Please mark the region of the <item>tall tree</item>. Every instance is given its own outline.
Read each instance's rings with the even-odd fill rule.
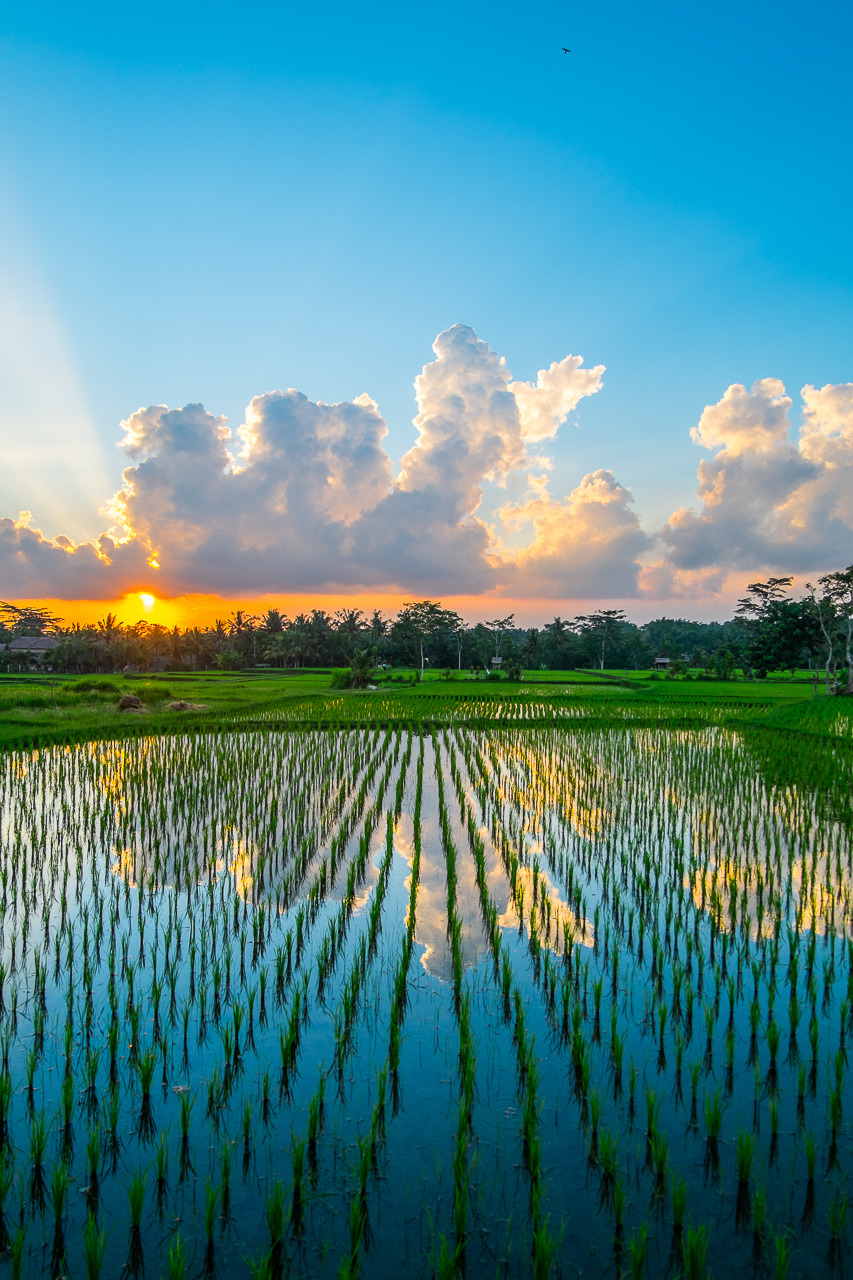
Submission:
[[[420,678],[423,682],[427,647],[436,637],[451,630],[453,613],[441,606],[440,602],[429,600],[406,602],[399,611],[393,627],[397,633],[412,640],[419,655],[420,663]]]
[[[358,609],[346,609],[335,612],[335,633],[339,648],[344,659],[348,661],[360,639],[364,636],[366,629],[366,624],[362,610]]]
[[[62,619],[48,610],[29,606],[21,606],[0,600],[0,631],[6,632],[9,637],[24,636],[43,636],[57,634],[61,629]]]
[[[508,632],[513,629],[515,622],[515,615],[513,613],[504,618],[500,618],[486,621],[482,624],[494,635],[494,656],[498,658],[502,657],[501,652],[502,644],[505,637]]]
[[[582,635],[590,644],[596,653],[600,669],[604,670],[607,651],[627,622],[625,611],[618,609],[600,609],[588,615],[580,615],[574,620]]]
[[[847,683],[843,692],[847,694],[853,693],[853,665],[851,651],[853,647],[853,566],[821,576],[819,583],[824,591],[819,599],[813,584],[806,584],[815,607],[823,641],[825,654],[826,690],[828,695],[835,687],[835,678],[837,669],[836,644],[842,645],[847,673]]]
[[[819,580],[826,594],[832,601],[843,638],[847,673],[847,684],[843,693],[853,694],[853,622],[853,563],[845,569],[833,572],[823,576]]]

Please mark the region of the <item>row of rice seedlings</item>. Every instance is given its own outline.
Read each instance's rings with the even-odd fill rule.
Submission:
[[[522,993],[516,981],[508,949],[498,924],[498,912],[488,888],[485,850],[468,797],[453,742],[445,738],[450,773],[459,807],[460,819],[467,834],[469,849],[474,860],[476,880],[484,929],[488,938],[493,962],[493,980],[502,997],[504,1017],[513,1023],[513,1040],[517,1062],[517,1084],[521,1113],[521,1138],[523,1162],[530,1184],[531,1242],[531,1268],[533,1276],[545,1280],[550,1271],[557,1242],[550,1229],[550,1219],[543,1214],[542,1141],[539,1131],[543,1104],[540,1096],[541,1072],[535,1050],[535,1037],[528,1035]],[[465,1005],[466,1026],[470,1007]]]
[[[661,975],[663,970],[663,961],[664,945],[653,936],[652,961],[652,976],[656,980],[652,988],[662,995]],[[659,1061],[665,1064],[665,1055],[663,1051],[663,1031],[667,1018],[666,1005],[664,1001],[657,1010],[653,1001],[651,1012],[659,1015],[656,1021],[660,1029],[660,1038]],[[769,1036],[769,1049],[771,1061],[768,1071],[768,1086],[773,1089],[774,1083],[774,1060],[775,1056],[774,1047],[775,1039],[772,1029]],[[834,1112],[836,1120],[839,1119],[840,1085],[836,1085],[830,1093],[830,1117]],[[733,1042],[730,1033],[727,1037],[727,1080],[731,1074],[731,1059],[728,1052]],[[679,1073],[682,1049],[681,1032],[679,1029],[677,1045],[678,1052],[676,1056]],[[620,910],[621,904],[617,895],[615,905],[615,915],[618,922],[624,913]],[[678,925],[679,911],[673,930],[675,934],[674,944],[677,949],[678,942]],[[728,990],[733,997],[736,990],[740,990],[740,983],[736,988],[731,984],[735,981],[731,978]],[[669,919],[665,921],[668,935],[674,915],[670,914]],[[725,948],[727,944],[724,937],[722,944],[723,948],[723,968],[725,968]],[[617,967],[614,963],[613,971],[614,975],[614,996],[616,983]],[[605,962],[608,954],[608,941],[605,934]],[[669,947],[673,946],[673,940],[667,936],[665,945]],[[605,866],[605,881],[607,874],[607,870]],[[733,999],[730,1003],[730,1009],[733,1003]],[[830,1144],[830,1153],[833,1148]],[[712,946],[714,936],[712,933]],[[688,965],[690,960],[688,953]],[[663,1158],[661,1153],[659,1160]],[[600,992],[599,986],[596,991]]]
[[[674,896],[658,911],[656,923],[648,908],[659,899],[661,891],[651,863],[660,853],[665,860],[671,857],[672,838],[683,839],[683,832],[673,828],[672,821],[668,818],[658,830],[653,830],[651,818],[646,822],[643,831],[651,846],[652,852],[635,861],[633,877],[630,870],[627,884],[623,884],[611,871],[624,856],[618,844],[618,831],[613,831],[610,836],[614,846],[608,848],[606,830],[603,839],[597,838],[595,848],[589,842],[579,850],[577,866],[584,875],[588,875],[589,892],[598,894],[595,904],[599,911],[599,927],[595,933],[596,938],[600,938],[599,951],[594,954],[595,965],[601,964],[605,974],[611,975],[615,984],[616,977],[625,969],[626,961],[632,969],[639,949],[635,939],[632,950],[625,937],[626,929],[630,938],[631,925],[626,920],[629,893],[633,893],[639,900],[638,906],[641,913],[635,921],[650,919],[646,949],[650,956],[654,980],[651,985],[651,998],[646,1017],[646,1027],[654,1027],[658,1055],[661,1047],[672,1049],[669,1042],[664,1043],[664,1033],[675,1027],[680,1035],[686,1036],[680,1013],[676,1014],[674,1009],[680,1003],[687,1007],[686,990],[687,976],[681,979],[682,988],[677,1001],[674,992],[675,980],[673,976],[671,987],[667,968],[674,948],[681,948],[678,963],[686,965],[685,946],[694,935],[694,944],[689,963],[696,968],[693,976],[699,975],[715,993],[711,1005],[715,1004],[717,993],[725,992],[729,1010],[738,1006],[738,986],[744,984],[749,971],[745,962],[740,964],[740,958],[744,953],[744,941],[738,929],[737,956],[732,946],[728,927],[724,934],[715,923],[716,933],[711,934],[711,944],[719,953],[719,965],[716,956],[706,968],[705,957],[714,952],[708,946],[708,936],[701,937],[704,953],[700,964],[695,936],[696,923],[704,927],[706,917],[701,915],[701,908],[694,908],[685,900],[684,910],[694,910],[693,934],[678,920],[681,913]],[[168,974],[176,964],[175,953],[182,942],[186,946],[191,924],[183,915],[180,929],[177,920],[177,896],[167,893],[165,899],[167,904],[166,918],[160,920],[157,890],[143,884],[138,891],[139,912],[135,920],[127,915],[127,924],[136,937],[149,942],[144,951],[145,963],[138,966],[137,972],[139,976],[158,973],[151,983],[164,983],[163,989],[168,996],[170,986]],[[75,902],[75,893],[71,884],[72,878],[77,875],[76,860],[73,856],[69,859],[69,886],[71,893],[66,895],[65,907],[61,902],[56,902],[56,915],[52,922],[52,927],[61,944],[63,956],[70,936],[70,925],[74,927],[77,946],[81,935],[76,932],[78,924],[83,935],[85,952],[89,957],[89,967],[96,972],[94,959],[99,928],[103,930],[101,941],[105,946],[109,927],[109,917],[116,904],[114,899],[105,899],[112,904],[101,924],[94,916],[88,924],[80,914],[76,923],[70,919],[69,906]],[[533,966],[542,976],[541,985],[546,1009],[550,1007],[552,993],[555,989],[547,943],[542,943],[552,932],[546,929],[547,910],[542,887],[543,883],[542,872],[535,868],[535,853],[528,868],[531,877],[525,882],[529,891],[528,899],[533,909],[532,916],[538,940],[531,956]],[[227,975],[228,961],[223,953],[227,945],[224,925],[227,914],[229,935],[232,931],[231,905],[234,898],[228,892],[209,905],[207,918],[200,917],[197,922],[201,931],[199,941],[203,946],[206,937],[205,924],[215,922],[219,927],[216,945],[220,956],[221,1008],[226,1008]],[[79,1041],[75,1038],[69,1051],[67,1039],[64,1057],[61,1061],[63,1079],[68,1077],[64,1065],[71,1061],[73,1070],[73,1055],[75,1051],[81,1055],[86,1052],[86,1007],[94,1002],[94,988],[85,981],[86,959],[78,954],[74,954],[75,973],[78,960],[82,960],[84,979],[79,1001],[72,997],[69,1004],[68,995],[72,983],[66,989],[65,1011],[72,1013],[76,1024],[84,1031]],[[235,1025],[240,1019],[238,1015],[227,1024],[228,1051],[225,1057],[226,1064],[230,1062],[232,1074],[239,1070],[235,1065],[234,1045],[240,1045],[241,1028]],[[763,983],[774,968],[773,943],[768,940],[763,945],[762,958],[766,958],[766,967],[760,971]],[[810,1005],[817,985],[818,966],[813,962],[810,982],[804,979],[803,1000]],[[511,838],[516,838],[520,819],[509,811],[508,801],[503,799],[502,804],[507,816],[504,820]],[[32,984],[37,1009],[40,1002],[36,993],[45,989],[44,967],[39,960],[39,974]],[[155,1036],[154,1045],[160,1050],[163,1041],[168,1039],[165,1015],[159,1018],[159,1044]],[[583,974],[583,990],[576,986],[578,999],[585,1005],[589,987],[588,974]],[[490,771],[495,771],[495,760],[502,766],[502,758],[494,744],[489,752]],[[141,1109],[141,1081],[137,1070],[135,1078],[137,1085],[132,1096],[136,1099],[134,1106]],[[93,1075],[84,1070],[85,1090],[94,1082],[96,1094],[98,1070],[96,1066]],[[57,1018],[60,1043],[67,1035],[68,1019]],[[157,994],[152,988],[147,1007],[153,1015],[157,1013]],[[9,1025],[11,1026],[13,1005],[12,986],[8,985],[9,996],[7,1000]],[[617,936],[623,961],[621,966],[612,959]],[[60,1109],[60,1131],[65,1128],[68,1107],[67,1102]],[[590,1014],[594,1046],[596,1023],[600,1023],[600,993],[598,997],[599,1019]],[[522,844],[518,854],[520,866],[524,865],[529,845]],[[728,979],[735,980],[734,1003],[728,998]],[[171,930],[173,935],[165,949],[168,959],[162,958],[161,945]],[[140,1059],[153,1050],[142,1041],[138,1049]],[[816,1026],[824,1011],[817,1009],[815,993],[813,1010]],[[580,966],[573,964],[573,981],[578,984],[581,976]],[[140,1016],[139,1000],[133,1002],[138,1025],[144,1025]],[[149,910],[154,906],[156,923],[152,936]],[[594,964],[592,993],[595,1000],[596,983],[601,979],[596,977]],[[775,961],[777,973],[785,957],[777,955]],[[732,970],[726,977],[722,976],[728,960]],[[673,909],[670,921],[666,921],[666,910],[670,905]],[[769,998],[769,990],[765,992],[762,984],[762,1003]],[[841,1084],[835,1084],[839,1102],[842,1094]],[[661,1017],[664,1005],[668,1007],[669,1016]],[[148,938],[144,939],[145,921],[148,920]],[[164,1063],[170,1058],[168,1051],[160,1057]],[[133,964],[128,955],[123,961],[125,966]],[[17,973],[22,973],[19,950],[17,957],[19,966]],[[139,1036],[134,1034],[130,1044],[137,1043]],[[564,937],[565,952],[571,939]],[[607,881],[606,891],[602,891],[601,881]],[[242,915],[246,908],[242,905],[240,923],[244,923]],[[63,932],[62,923],[63,911],[65,915],[65,927]],[[830,981],[839,981],[841,971],[834,978]],[[716,972],[718,967],[720,971],[719,983]],[[833,1107],[838,1115],[838,1102]],[[546,857],[551,852],[546,845]],[[20,937],[16,934],[16,940],[20,946]],[[621,901],[616,899],[617,888]],[[659,931],[655,936],[655,922]],[[667,931],[671,935],[667,944]],[[845,974],[849,967],[845,961]],[[825,1039],[820,1036],[821,1047]],[[588,1103],[592,1111],[592,1098]],[[91,925],[91,935],[86,936]],[[116,981],[120,977],[116,969]],[[123,926],[119,923],[119,934]],[[547,897],[552,896],[550,888]],[[248,994],[245,998],[248,1008]],[[238,1052],[237,1059],[243,1054]]]
[[[473,1103],[477,1058],[471,1026],[470,997],[466,984],[463,991],[463,964],[460,944],[462,924],[457,907],[457,850],[451,834],[449,815],[445,803],[440,753],[437,749],[434,756],[441,841],[446,866],[447,926],[451,955],[453,997],[452,1002],[459,1035],[458,1063],[459,1091],[456,1134],[453,1139],[452,1162],[454,1180],[453,1199],[453,1221],[454,1245],[451,1253],[442,1236],[440,1274],[453,1275],[464,1271],[468,1232],[469,1180],[468,1150],[473,1122]]]
[[[131,1025],[130,1045],[137,1068],[139,1091],[137,1135],[146,1140],[153,1136],[154,1126],[152,1099],[153,1072],[157,1061],[153,1048],[138,1048],[139,1009],[133,994],[133,967],[126,948],[123,955],[124,978],[129,979],[129,1018]],[[228,1094],[229,1077],[237,1073],[242,1059],[241,1032],[244,1019],[244,1006],[235,1003],[232,1008],[233,1023],[223,1028],[224,1072],[219,1080],[215,1069],[213,1086],[209,1090],[209,1113],[218,1114],[222,1103],[216,1100]],[[168,1056],[168,1043],[160,1018],[160,1000],[162,985],[159,978],[153,976],[151,993],[155,1030],[155,1045],[160,1044],[163,1048],[164,1096],[166,1085],[165,1073]],[[62,1126],[63,1133],[69,1134],[72,1119],[73,1079],[71,1069],[73,1045],[66,1030],[66,1063]],[[87,1107],[92,1115],[97,1107],[99,1050],[95,1049],[86,1059],[86,1090]],[[117,1000],[111,999],[111,1012],[114,1019],[110,1027],[110,1068],[114,1080],[117,1071],[118,1043]],[[155,924],[153,946],[142,951],[141,972],[147,962],[153,973],[157,973],[160,934]],[[46,969],[37,957],[34,989],[37,1010],[46,987]],[[115,926],[121,928],[118,906],[119,900],[114,898],[111,910],[111,957],[115,956]],[[43,1162],[38,1156],[38,1149],[44,1150],[45,1141],[43,1137],[38,1141],[34,1180],[36,1184],[43,1181],[39,1173]],[[163,927],[167,937],[166,948],[168,954],[173,923],[172,910],[170,905],[168,926]],[[189,1137],[187,1124],[182,1137],[182,1166],[188,1154],[187,1148]],[[88,906],[84,903],[84,954],[88,953],[89,944],[87,940],[88,921],[86,917]],[[114,1112],[118,1111],[118,1091],[111,1090],[110,1105]],[[97,1179],[100,1175],[90,1142],[92,1171]],[[114,995],[117,976],[111,960],[111,995]],[[144,930],[145,917],[141,899],[137,923]],[[177,928],[177,911],[175,911],[175,924],[178,940],[177,949],[180,956],[181,933]],[[91,1007],[91,985],[87,980],[86,989],[87,1004]],[[167,970],[172,974],[177,960],[166,960]],[[249,992],[248,1005],[251,1013],[255,991]],[[189,1108],[184,1109],[185,1100],[182,1096],[182,1119],[189,1114]],[[30,1069],[30,1084],[34,1087],[35,1067]],[[68,1009],[74,1014],[73,1002],[69,994]],[[97,943],[99,963],[101,935],[99,931]],[[153,888],[148,891],[149,910],[153,895]],[[184,1049],[187,1057],[186,1028],[185,1022]],[[63,913],[67,910],[65,903],[67,897],[63,895]],[[84,973],[88,967],[88,961],[84,959]],[[220,901],[224,908],[226,899],[224,895]],[[66,928],[70,930],[70,920],[66,920]],[[114,1134],[117,1127],[115,1122],[111,1127]],[[72,985],[69,981],[68,992],[72,992]],[[170,1003],[174,1011],[174,995]],[[69,953],[73,955],[71,950],[69,933]],[[222,911],[214,913],[221,918]],[[72,1024],[69,1017],[66,1028]],[[99,926],[103,917],[101,912]]]
[[[378,1174],[378,1158],[386,1137],[386,1104],[389,1075],[391,1083],[393,1114],[397,1115],[400,1102],[399,1076],[402,1029],[408,1004],[407,981],[414,940],[422,842],[422,818],[424,763],[424,739],[418,734],[419,744],[416,772],[412,834],[413,855],[404,932],[401,939],[400,957],[393,975],[389,1016],[389,1037],[386,1061],[376,1076],[377,1092],[368,1134],[356,1138],[358,1157],[358,1184],[349,1201],[349,1246],[341,1260],[338,1273],[342,1280],[352,1280],[360,1274],[362,1252],[370,1249],[371,1231],[367,1191],[371,1174]],[[387,884],[393,850],[394,829],[403,808],[404,786],[401,775],[396,792],[393,812],[387,814],[386,844],[378,884]],[[403,775],[407,772],[412,752],[413,736],[410,732],[403,760]],[[368,925],[368,937],[373,933],[373,917],[371,913]],[[343,1087],[340,1068],[338,1074],[339,1090]]]

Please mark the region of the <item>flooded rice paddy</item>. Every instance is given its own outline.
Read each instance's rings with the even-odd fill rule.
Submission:
[[[847,1272],[851,1129],[848,1040],[853,1030],[853,888],[849,762],[826,747],[817,761],[721,730],[454,728],[424,734],[396,728],[211,734],[47,749],[0,759],[0,1273],[25,1276],[344,1276],[817,1275]]]

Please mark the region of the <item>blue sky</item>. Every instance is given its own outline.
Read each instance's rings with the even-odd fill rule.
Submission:
[[[795,439],[802,385],[846,384],[852,377],[850,9],[842,4],[681,6],[472,5],[451,9],[394,6],[150,5],[131,11],[112,5],[6,4],[0,48],[0,274],[6,355],[0,357],[0,441],[12,461],[0,486],[1,514],[29,508],[46,536],[96,537],[106,526],[96,510],[120,481],[119,423],[142,405],[200,403],[238,428],[251,397],[293,386],[313,401],[348,401],[369,392],[389,426],[385,446],[396,468],[415,440],[413,378],[433,358],[434,337],[458,322],[469,326],[525,381],[570,352],[607,367],[601,390],[575,407],[548,449],[554,495],[572,492],[586,474],[609,468],[628,489],[649,537],[681,506],[699,507],[694,426],[731,384],[781,378],[794,402],[790,416]],[[520,502],[530,478],[523,468],[507,476],[508,496]],[[815,550],[839,562],[853,560],[838,539]],[[478,515],[490,516],[507,494],[487,495]]]

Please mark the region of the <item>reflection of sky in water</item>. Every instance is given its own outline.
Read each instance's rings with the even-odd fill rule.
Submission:
[[[738,929],[746,912],[752,937],[771,934],[780,909],[784,922],[803,931],[843,930],[851,917],[851,865],[846,833],[838,823],[822,824],[807,792],[790,785],[774,789],[764,783],[741,737],[713,729],[700,731],[591,733],[569,738],[551,732],[496,733],[490,738],[490,782],[502,825],[512,828],[515,841],[523,843],[526,867],[519,867],[517,883],[524,888],[525,912],[531,898],[532,863],[546,849],[556,856],[560,874],[549,874],[549,893],[556,897],[568,871],[582,887],[587,919],[596,905],[607,906],[599,868],[613,854],[615,868],[636,867],[636,858],[651,857],[650,871],[670,875],[683,857],[689,870],[678,877],[701,910],[712,912],[712,891],[722,927],[730,929],[732,892],[737,894]],[[510,902],[500,923],[517,927],[518,913]],[[570,918],[569,927],[580,933],[580,921]],[[698,866],[689,869],[692,854]]]
[[[535,925],[541,944],[562,952],[566,933],[578,945],[593,946],[595,908],[608,905],[599,870],[606,850],[619,868],[651,855],[654,866],[671,875],[678,845],[685,865],[677,877],[696,905],[730,929],[732,894],[736,894],[738,929],[768,936],[781,909],[784,924],[820,933],[845,931],[851,908],[851,868],[844,830],[819,820],[807,795],[790,785],[768,791],[742,739],[717,730],[661,733],[650,730],[569,735],[550,730],[477,732],[462,729],[425,739],[422,845],[416,928],[423,969],[445,979],[450,974],[445,861],[438,818],[437,757],[457,855],[457,897],[463,964],[475,966],[489,950],[466,824],[469,808],[485,853],[487,888],[502,930],[529,932],[536,896]],[[273,903],[291,911],[308,891],[339,839],[337,875],[326,879],[325,900],[339,903],[365,818],[385,769],[390,779],[353,906],[356,913],[370,903],[385,842],[384,812],[393,801],[397,765],[392,766],[393,734],[316,732],[249,734],[98,744],[7,757],[4,764],[0,835],[9,848],[19,842],[25,866],[35,850],[50,848],[53,859],[66,858],[73,892],[77,847],[103,859],[112,876],[133,888],[216,883],[224,898]],[[411,867],[416,750],[409,764],[404,811],[395,829],[395,852]],[[453,747],[467,813],[462,817],[450,767],[449,748]],[[503,858],[519,857],[513,896]],[[302,848],[308,849],[303,868],[288,881]],[[359,784],[371,770],[371,781],[359,801]]]
[[[416,942],[425,948],[420,961],[426,972],[450,982],[452,971],[448,925],[446,863],[441,841],[437,782],[435,776],[435,749],[432,741],[426,741],[425,750],[420,877],[416,911]],[[462,927],[460,947],[464,967],[475,966],[489,950],[473,856],[470,851],[467,830],[460,818],[459,804],[450,781],[449,761],[441,754],[445,796],[457,858],[456,908]],[[516,879],[516,898],[512,895],[507,874],[488,828],[480,824],[477,830],[484,847],[488,894],[497,911],[501,929],[518,932],[521,924],[528,929],[534,904],[533,867],[520,864]],[[585,937],[582,924],[565,900],[556,882],[538,862],[536,921],[541,943],[561,952],[564,945],[564,928],[580,943],[591,946],[594,938],[591,922],[586,922]],[[397,847],[411,866],[412,850],[411,818],[398,826]],[[550,905],[550,928],[546,934],[544,919],[539,917],[543,891]],[[495,795],[501,803],[506,803],[509,790],[496,778]],[[476,799],[470,785],[466,790],[467,803],[476,813]],[[457,751],[457,765],[465,767]],[[537,851],[532,845],[527,851],[532,855]]]
[[[345,986],[363,964],[363,983],[342,1094],[326,1089],[328,1118],[319,1151],[322,1193],[310,1196],[308,1239],[345,1240],[357,1175],[353,1154],[368,1128],[388,1050],[395,967],[404,945],[418,738],[409,764],[375,949],[366,946],[396,783],[396,734],[298,732],[102,744],[0,758],[0,894],[7,1029],[17,994],[21,1028],[10,1050],[15,1085],[8,1152],[27,1152],[33,1128],[22,1084],[36,1010],[35,973],[48,967],[46,1049],[35,1077],[35,1103],[50,1123],[50,1162],[58,1161],[63,1027],[75,1030],[73,1184],[85,1186],[86,962],[91,968],[95,1046],[111,1018],[107,972],[115,967],[123,1153],[117,1172],[103,1179],[102,1220],[121,1222],[130,1172],[152,1170],[153,1148],[133,1141],[139,1085],[127,1062],[131,1038],[152,1047],[157,1007],[169,1048],[169,1078],[155,1098],[156,1120],[174,1158],[180,1096],[199,1095],[191,1118],[195,1185],[221,1186],[221,1154],[235,1145],[243,1102],[255,1100],[251,1177],[233,1177],[233,1222],[259,1221],[261,1237],[231,1242],[217,1232],[218,1268],[240,1267],[237,1251],[268,1248],[256,1190],[280,1176],[282,1154],[305,1129],[309,1101],[333,1061]],[[788,1036],[785,920],[823,932],[835,906],[837,932],[847,931],[850,833],[817,814],[805,787],[773,786],[741,742],[726,734],[476,732],[463,729],[425,740],[422,860],[415,935],[422,971],[412,964],[401,1047],[401,1111],[387,1117],[388,1164],[374,1181],[383,1208],[372,1221],[408,1224],[424,1216],[424,1192],[452,1204],[451,1156],[457,1142],[459,1026],[444,979],[450,977],[445,865],[438,822],[435,751],[439,756],[458,865],[463,964],[480,968],[465,978],[478,1057],[471,1166],[478,1203],[491,1233],[469,1274],[490,1273],[524,1181],[518,1057],[492,974],[465,813],[484,850],[486,880],[539,1067],[543,1160],[555,1223],[565,1204],[604,1231],[588,1255],[593,1270],[611,1246],[612,1220],[600,1212],[596,1171],[590,1180],[589,1125],[572,1093],[571,1048],[561,1033],[559,1001],[549,1009],[545,975],[581,1004],[587,980],[605,992],[629,1062],[637,1064],[639,1113],[644,1086],[658,1096],[675,1172],[687,1174],[696,1220],[721,1222],[714,1266],[745,1238],[738,1274],[747,1270],[751,1233],[733,1233],[716,1187],[701,1182],[703,1132],[691,1131],[673,1065],[686,1020],[676,1013],[675,960],[650,977],[653,929],[663,947],[667,905],[683,929],[680,959],[691,965],[696,1022],[685,1068],[702,1053],[720,960],[708,947],[711,888],[715,885],[727,929],[730,891],[743,895],[755,930],[761,872],[765,935],[782,900],[779,962],[761,968],[758,1067],[764,1077],[769,1049],[762,1028],[774,1000],[781,1035]],[[611,1047],[606,1026],[593,1050],[592,1088],[600,1091],[603,1124],[619,1141],[621,1177],[631,1186],[636,1218],[660,1226],[653,1259],[669,1256],[671,1222],[647,1211],[652,1172],[635,1159],[638,1120],[611,1090]],[[815,964],[825,972],[816,1093],[806,1101],[805,1131],[821,1135],[839,1042],[838,1006],[850,977],[846,948],[826,945]],[[743,990],[735,1000],[736,1065],[721,1142],[730,1154],[754,1103],[753,1073],[745,1057],[752,988],[746,963],[773,953],[740,937],[728,956],[745,960]],[[270,1130],[260,1118],[260,1082],[269,1076],[274,1096],[281,1058],[281,1032],[298,990],[310,1001],[290,1100],[273,1097]],[[242,1008],[245,1073],[223,1125],[205,1108],[205,1095],[228,1061],[222,1039]],[[351,916],[338,908],[369,809],[388,770],[388,786],[378,811]],[[577,964],[538,965],[525,942],[532,916],[541,945],[560,951],[566,930],[583,951]],[[759,1175],[781,1223],[791,1211],[791,1183],[767,1164],[764,1120]],[[702,1089],[725,1091],[726,1011],[724,996]],[[42,1269],[54,1230],[50,1211],[27,1224],[28,1276]],[[795,1132],[796,1060],[779,1057],[782,1141]],[[184,1218],[197,1246],[204,1233],[173,1170],[167,1215]],[[280,1001],[275,990],[276,959],[293,941],[295,914],[306,930]],[[180,1063],[180,1020],[194,962],[197,990],[189,1025],[189,1062]],[[322,997],[317,982],[323,947],[340,925],[336,959]],[[512,1240],[519,1277],[529,1269],[529,1214]],[[115,1229],[104,1274],[118,1275],[125,1260],[126,1233]],[[86,1212],[84,1197],[69,1196],[69,1238],[82,1239]],[[668,1007],[665,1065],[661,1066],[663,1035],[646,1015],[658,980],[657,1008]],[[266,1026],[249,1003],[268,976]],[[850,1165],[849,1125],[839,1129],[839,1169]],[[305,849],[288,903],[279,890]],[[211,1019],[211,990],[222,987],[219,1030]],[[98,1069],[101,1106],[108,1095],[106,1050]],[[835,1184],[818,1178],[824,1220]],[[638,923],[645,913],[645,961],[638,959]],[[426,1259],[435,1238],[404,1245]],[[151,1212],[146,1246],[163,1236]],[[339,868],[318,892],[334,849]],[[805,1014],[800,1030],[803,1065],[808,1066]],[[548,933],[540,908],[543,892],[552,914]],[[506,868],[518,857],[513,899]],[[124,1013],[132,989],[139,1023]],[[838,967],[827,1002],[827,964]],[[804,1007],[813,984],[800,972]],[[203,990],[208,1005],[204,1032],[199,1013]],[[252,933],[268,927],[266,950]],[[582,1018],[589,1039],[593,1004]],[[255,1048],[246,1038],[254,1015]],[[685,943],[700,941],[688,961]]]

